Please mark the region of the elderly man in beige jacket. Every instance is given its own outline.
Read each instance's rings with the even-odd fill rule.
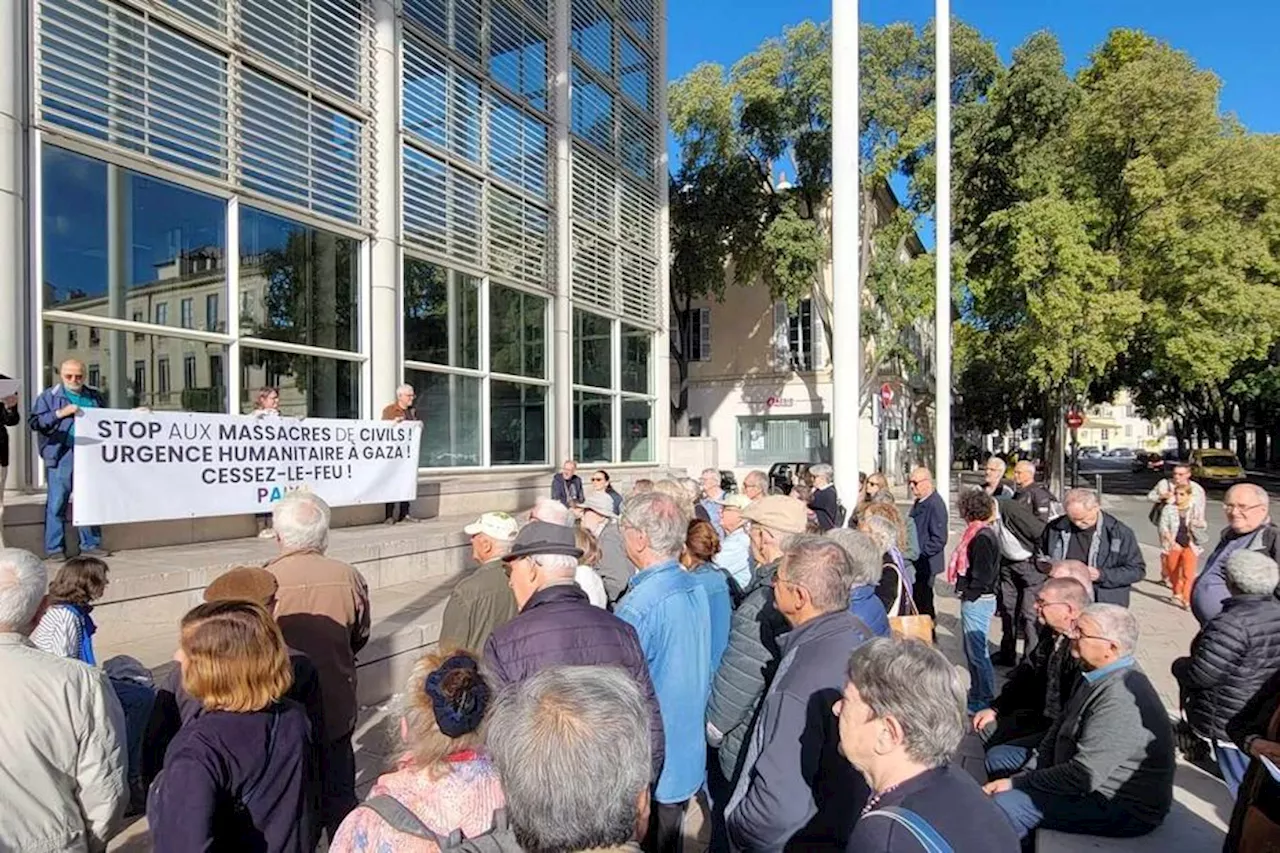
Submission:
[[[273,506],[273,528],[281,553],[264,567],[279,581],[275,616],[288,646],[306,654],[317,667],[326,729],[319,735],[321,783],[321,824],[332,838],[343,818],[359,804],[355,789],[355,765],[352,742],[357,712],[356,655],[369,640],[370,616],[367,583],[353,566],[325,556],[329,537],[330,509],[316,494],[301,490],[288,494]]]
[[[99,669],[42,652],[31,645],[27,637],[44,609],[47,573],[43,563],[31,553],[16,549],[0,549],[0,696],[0,804],[0,851],[104,851],[116,821],[128,802],[124,714],[105,674]]]

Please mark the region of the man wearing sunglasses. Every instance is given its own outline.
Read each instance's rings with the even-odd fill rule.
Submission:
[[[47,560],[60,561],[64,559],[64,532],[65,516],[73,491],[73,455],[76,419],[87,409],[107,406],[100,391],[85,385],[85,365],[76,359],[66,359],[59,367],[59,382],[42,392],[36,400],[28,418],[28,424],[37,435],[41,457],[46,467],[47,491],[45,522],[45,556]],[[101,530],[97,527],[77,527],[80,554],[101,557],[110,555],[101,547]]]
[[[1270,499],[1266,491],[1257,485],[1246,483],[1234,486],[1227,491],[1222,504],[1227,523],[1219,543],[1205,563],[1192,588],[1192,612],[1202,627],[1221,612],[1223,603],[1231,594],[1227,586],[1225,569],[1228,558],[1238,550],[1248,550],[1262,553],[1280,563],[1280,533],[1270,519]]]

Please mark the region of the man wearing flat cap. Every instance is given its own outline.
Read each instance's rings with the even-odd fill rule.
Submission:
[[[641,689],[651,710],[650,728],[653,741],[654,779],[662,766],[664,743],[661,715],[644,654],[634,629],[615,615],[592,605],[573,577],[582,553],[576,546],[573,528],[536,520],[525,525],[502,560],[519,612],[511,621],[493,631],[484,648],[484,670],[495,687],[522,682],[546,668],[563,665],[616,665],[629,672]]]

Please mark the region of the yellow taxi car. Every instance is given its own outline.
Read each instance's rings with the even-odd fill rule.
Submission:
[[[1215,449],[1196,449],[1191,452],[1189,461],[1194,479],[1214,483],[1232,483],[1241,482],[1246,479],[1245,472],[1236,455],[1229,450]]]

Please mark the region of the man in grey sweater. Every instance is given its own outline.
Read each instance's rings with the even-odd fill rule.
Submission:
[[[1171,725],[1161,700],[1145,674],[1137,666],[1133,657],[1138,637],[1137,621],[1127,608],[1110,604],[1093,604],[1078,619],[1073,651],[1081,663],[1084,675],[1060,715],[1033,755],[1027,748],[1008,745],[996,747],[988,754],[988,763],[1018,771],[1009,778],[990,782],[984,787],[1024,840],[1039,826],[1064,832],[1129,838],[1149,833],[1161,823],[1171,807],[1175,759]]]

